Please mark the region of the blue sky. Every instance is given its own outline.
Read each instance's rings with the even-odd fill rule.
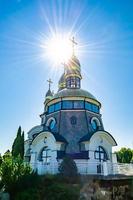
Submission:
[[[46,82],[47,78],[52,78],[53,82],[52,88],[56,93],[58,80],[63,70],[61,66],[55,71],[51,60],[47,58],[40,45],[55,32],[65,33],[70,32],[72,36],[74,35],[78,43],[80,52],[78,57],[81,63],[83,76],[82,87],[92,93],[102,104],[101,112],[105,129],[113,135],[118,144],[118,148],[124,146],[133,148],[133,70],[133,14],[132,10],[133,4],[132,0],[81,0],[19,0],[0,0],[0,152],[2,153],[9,149],[15,137],[19,124],[25,132],[25,133],[35,125],[40,124],[39,114],[43,113],[43,103],[48,86]]]

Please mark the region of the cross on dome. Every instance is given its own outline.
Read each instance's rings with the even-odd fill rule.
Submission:
[[[47,81],[49,85],[49,91],[52,83],[53,83],[51,79],[49,77],[49,81],[48,79]]]
[[[73,54],[74,56],[74,51],[75,45],[79,44],[76,42],[74,37],[71,37],[73,38],[69,40],[72,42],[72,48]]]

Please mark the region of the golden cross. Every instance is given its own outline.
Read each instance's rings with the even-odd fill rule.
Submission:
[[[51,79],[49,78],[50,79],[46,81],[49,83],[49,91],[52,83],[53,83]]]
[[[73,54],[74,56],[74,48],[76,44],[77,46],[77,43],[74,38],[73,36],[72,39],[69,40],[72,42],[72,46]]]

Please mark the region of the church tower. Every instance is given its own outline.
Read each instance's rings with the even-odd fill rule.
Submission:
[[[103,124],[102,120],[102,116],[100,112],[101,107],[101,103],[89,92],[81,88],[81,81],[82,77],[81,72],[81,66],[79,61],[75,54],[74,50],[74,46],[77,44],[73,37],[72,42],[72,46],[73,52],[71,57],[68,62],[64,64],[64,71],[58,82],[58,91],[53,95],[51,91],[51,86],[52,82],[51,79],[48,80],[49,88],[46,94],[44,104],[44,112],[40,115],[41,119],[41,124],[32,128],[28,133],[28,139],[25,143],[25,158],[27,158],[31,164],[33,169],[38,171],[40,174],[47,173],[46,166],[49,166],[50,171],[54,162],[54,169],[57,168],[53,173],[58,173],[58,165],[65,156],[69,156],[73,158],[78,166],[81,163],[83,165],[78,167],[80,173],[86,166],[90,167],[87,169],[88,173],[95,174],[102,171],[102,163],[104,162],[113,163],[112,152],[112,147],[117,145],[115,140],[112,135],[105,130]]]
[[[66,85],[66,88],[69,89],[75,88],[79,89],[81,85],[81,78],[82,80],[81,73],[81,69],[79,61],[75,55],[72,55],[72,56],[65,68]]]
[[[59,81],[59,90],[61,90],[65,88],[70,89],[75,88],[79,89],[81,86],[81,78],[82,80],[81,72],[81,68],[80,63],[76,56],[75,57],[74,46],[75,45],[77,44],[74,39],[74,36],[71,41],[72,42],[72,46],[73,52],[71,57],[67,63],[64,63],[64,72],[61,77]]]

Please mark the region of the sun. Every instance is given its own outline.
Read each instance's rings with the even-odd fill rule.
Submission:
[[[55,35],[54,37],[48,40],[47,39],[46,46],[46,53],[49,59],[53,61],[56,64],[61,63],[65,63],[69,60],[72,55],[72,45],[70,40],[69,37],[61,35]]]

